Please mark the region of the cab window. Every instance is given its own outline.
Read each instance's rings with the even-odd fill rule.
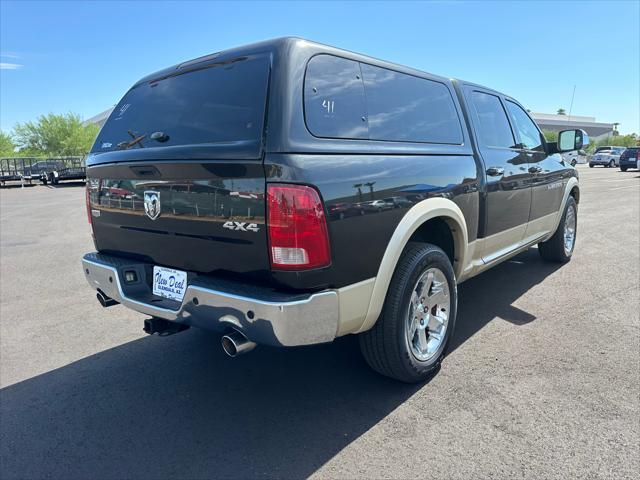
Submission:
[[[522,147],[528,150],[532,150],[543,151],[544,149],[541,134],[537,127],[527,114],[519,105],[507,100],[506,106],[511,118],[513,125]]]
[[[515,143],[513,135],[505,112],[500,100],[497,96],[474,90],[471,94],[471,102],[475,110],[478,125],[477,129],[480,143],[485,147],[512,148]]]

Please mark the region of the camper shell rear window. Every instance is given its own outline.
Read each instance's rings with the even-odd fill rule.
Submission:
[[[119,150],[227,142],[258,141],[262,138],[263,132],[270,62],[268,54],[241,57],[193,66],[187,70],[179,69],[173,74],[141,83],[133,87],[117,105],[97,137],[92,152],[96,153]]]

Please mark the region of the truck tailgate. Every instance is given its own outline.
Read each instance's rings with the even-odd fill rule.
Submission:
[[[260,276],[270,269],[265,224],[265,206],[264,197],[265,181],[262,162],[232,160],[186,161],[179,162],[137,163],[122,163],[90,167],[87,172],[91,214],[95,241],[99,251],[125,256],[178,269],[206,273],[225,271],[244,274],[253,273]]]

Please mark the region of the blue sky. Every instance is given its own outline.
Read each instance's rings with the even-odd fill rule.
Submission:
[[[277,2],[88,2],[39,2],[0,0],[0,128],[7,132],[18,122],[34,120],[39,114],[77,112],[86,119],[115,104],[132,83],[144,75],[182,61],[231,47],[269,38],[293,35],[315,40],[445,76],[456,77],[480,83],[512,95],[533,111],[549,113],[561,107],[569,110],[573,85],[577,85],[572,114],[596,116],[599,122],[620,122],[621,133],[639,132],[640,2],[430,2],[281,3]]]

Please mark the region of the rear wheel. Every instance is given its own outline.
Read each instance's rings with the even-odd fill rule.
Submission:
[[[621,165],[620,169],[622,172],[626,172],[628,168],[629,167],[622,167]]]
[[[438,371],[454,329],[457,303],[457,292],[454,272],[447,255],[439,248],[430,244],[410,243],[400,259],[388,290],[383,310],[380,317],[373,328],[359,336],[361,350],[365,359],[372,369],[383,375],[408,383],[424,382]]]
[[[611,168],[615,167],[615,162],[616,161],[612,160],[610,161],[608,166]]]
[[[595,166],[591,163],[589,163],[589,167],[592,168]]]
[[[573,197],[569,196],[560,222],[553,236],[546,241],[538,244],[538,249],[541,256],[546,260],[556,262],[565,263],[570,260],[574,249],[577,231],[577,205]]]

